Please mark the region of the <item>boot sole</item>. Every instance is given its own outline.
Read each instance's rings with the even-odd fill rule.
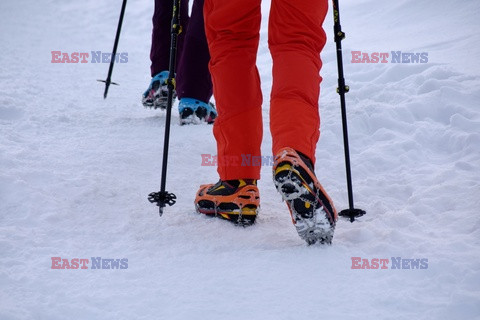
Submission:
[[[235,193],[231,195],[211,195],[207,194],[207,190],[213,185],[201,185],[195,200],[195,206],[197,213],[213,217],[218,217],[232,222],[237,225],[248,226],[254,224],[258,213],[259,204],[259,197],[258,188],[255,186],[247,185],[241,188]]]
[[[187,107],[180,112],[180,124],[182,125],[199,124],[205,123],[209,124],[213,124],[215,119],[212,115],[207,112],[206,108],[202,107],[198,107],[195,111],[191,108]]]
[[[317,196],[318,190],[313,181],[306,181],[300,172],[301,168],[299,166],[295,166],[288,162],[283,162],[276,167],[274,177],[274,183],[278,192],[281,194],[282,198],[287,204],[298,235],[310,245],[317,243],[322,244],[331,244],[333,237],[335,226],[335,222],[331,223],[332,215],[325,207],[321,199]]]
[[[237,225],[242,226],[249,226],[254,224],[256,219],[258,208],[252,205],[252,206],[247,205],[247,206],[237,209],[232,210],[222,209],[221,203],[217,208],[212,202],[211,205],[203,202],[201,207],[200,204],[196,204],[196,212],[210,217],[217,217],[222,219],[227,220]],[[207,201],[206,199],[201,202]]]
[[[144,107],[149,108],[165,110],[167,106],[168,98],[168,90],[166,85],[162,86],[163,87],[159,89],[159,88],[158,84],[154,86],[154,90],[157,91],[154,96],[152,100],[147,100],[147,98],[143,97],[142,99],[142,103]],[[173,93],[173,98],[172,102],[177,96],[175,90]]]

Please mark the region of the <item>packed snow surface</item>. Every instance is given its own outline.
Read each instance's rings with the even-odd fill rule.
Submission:
[[[480,63],[480,4],[477,0],[451,1],[385,1],[361,0],[341,2],[341,22],[347,36],[343,43],[346,80],[351,89],[347,101],[355,206],[368,212],[355,223],[339,220],[332,246],[308,246],[297,236],[286,207],[273,185],[270,166],[262,166],[261,211],[255,226],[243,228],[195,214],[193,202],[198,185],[218,180],[215,166],[202,166],[201,154],[217,154],[211,125],[180,126],[176,106],[173,113],[167,187],[179,200],[159,218],[158,209],[147,201],[147,193],[159,190],[165,119],[165,112],[143,109],[140,97],[150,82],[149,57],[153,1],[128,1],[118,52],[128,53],[128,63],[116,63],[112,79],[121,86],[111,86],[108,98],[103,100],[104,85],[95,80],[106,78],[108,63],[63,63],[51,63],[53,51],[72,52],[111,51],[122,1],[1,0],[0,13],[0,319],[432,319],[480,319],[480,214]],[[315,171],[339,210],[348,208],[339,99],[337,92],[336,50],[333,40],[333,15],[330,9],[324,26],[329,39],[322,55],[323,63],[320,105],[322,124]],[[272,154],[268,115],[271,80],[271,59],[266,41],[269,1],[264,1],[258,64],[264,95],[264,122],[263,155]],[[352,63],[352,51],[389,53],[388,63]],[[67,259],[90,259],[86,269],[52,269],[52,257]],[[392,63],[392,52],[427,53],[427,63]],[[92,259],[129,259],[125,269],[93,269]],[[381,259],[389,259],[385,269],[365,269]]]

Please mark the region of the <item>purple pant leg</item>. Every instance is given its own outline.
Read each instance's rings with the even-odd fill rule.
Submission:
[[[151,62],[151,73],[152,77],[162,71],[168,70],[169,68],[170,45],[171,37],[171,25],[173,6],[173,0],[155,0],[155,5],[154,14],[152,20],[153,24],[152,35],[152,42],[150,56]],[[188,0],[181,0],[180,9],[180,22],[184,31],[188,28]],[[178,40],[177,57],[179,57],[183,49],[184,43],[185,33],[183,32],[179,35]],[[177,58],[177,66],[178,68],[179,63]]]
[[[208,102],[212,95],[212,82],[208,68],[208,64],[210,57],[205,33],[203,13],[203,8],[204,0],[194,0],[188,27],[185,34],[183,51],[180,51],[179,62],[177,72],[177,94],[180,99],[184,97],[197,99],[204,102]]]

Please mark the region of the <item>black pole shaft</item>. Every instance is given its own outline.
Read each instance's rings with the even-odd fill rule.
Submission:
[[[348,90],[345,84],[343,65],[342,47],[341,42],[344,37],[344,34],[341,29],[339,8],[338,4],[338,0],[333,0],[334,20],[334,30],[337,54],[338,80],[338,92],[340,96],[341,108],[343,135],[345,159],[346,172],[349,207],[350,209],[354,209],[353,192],[349,148],[348,133],[346,109],[345,94]]]
[[[127,0],[123,0],[120,16],[117,28],[116,35],[112,52],[111,60],[110,64],[107,78],[105,82],[106,84],[104,94],[104,99],[106,99],[108,92],[109,87],[111,83],[111,76],[113,69],[114,64],[116,57],[117,48],[121,31],[122,24],[126,6]]]
[[[160,193],[165,194],[167,171],[169,144],[170,133],[171,115],[173,100],[173,91],[175,84],[175,70],[177,46],[177,38],[180,31],[180,20],[179,18],[180,0],[174,0],[171,27],[171,42],[170,49],[169,68],[168,91],[166,115],[163,156],[162,165],[162,172],[160,188]],[[163,208],[165,207],[165,203],[161,202],[159,205],[159,212],[161,216],[163,213]]]

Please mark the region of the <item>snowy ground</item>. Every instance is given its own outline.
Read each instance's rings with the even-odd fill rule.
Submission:
[[[342,25],[347,37],[343,44],[346,76],[351,89],[347,99],[356,205],[368,212],[358,223],[339,221],[332,247],[307,247],[297,235],[285,207],[271,182],[270,167],[263,167],[260,185],[262,208],[256,226],[245,229],[194,214],[194,193],[200,184],[217,180],[215,168],[201,166],[201,153],[216,154],[210,125],[179,127],[176,109],[173,116],[168,188],[178,196],[178,202],[159,219],[156,208],[145,200],[148,193],[159,189],[164,122],[163,112],[142,109],[139,97],[149,83],[149,56],[152,2],[129,1],[118,51],[128,53],[128,63],[115,65],[113,79],[122,85],[111,88],[107,101],[102,98],[104,85],[95,81],[106,77],[108,64],[51,64],[51,51],[74,52],[111,51],[121,1],[4,0],[0,2],[0,254],[0,319],[335,319],[480,319],[480,219],[478,214],[480,189],[480,22],[480,4],[475,0],[434,2],[407,0],[388,2],[361,0],[341,3]],[[325,26],[330,39],[322,55],[324,61],[321,105],[322,133],[317,152],[317,174],[340,210],[347,207],[340,115],[336,83],[335,49],[332,39],[332,15],[330,11]],[[428,64],[351,64],[351,50],[366,52],[428,52]],[[128,270],[53,270],[51,257],[128,259]],[[264,91],[265,132],[262,150],[268,156],[272,145],[267,120],[271,62],[265,41],[269,1],[264,1],[262,36],[258,60]],[[401,269],[353,270],[351,257],[378,258],[428,259],[428,269]]]

